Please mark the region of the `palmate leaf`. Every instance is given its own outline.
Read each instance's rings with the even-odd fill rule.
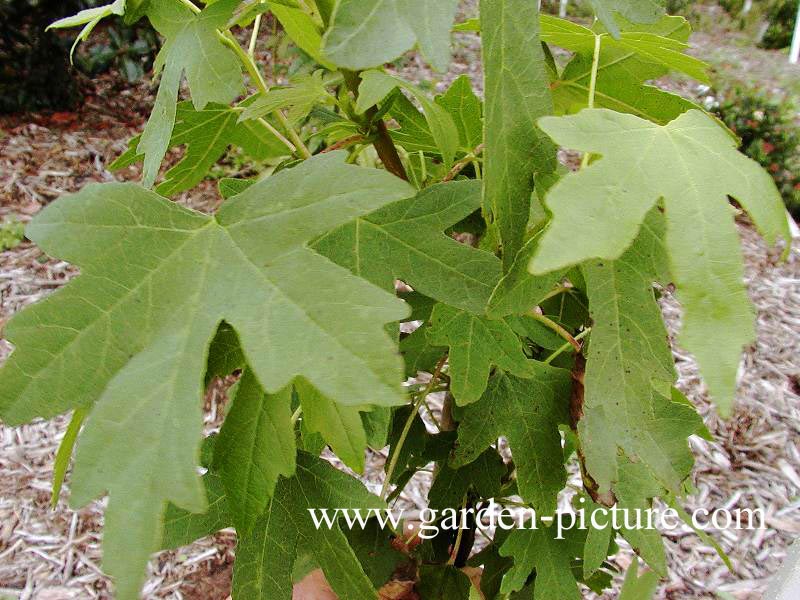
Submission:
[[[357,472],[363,472],[364,468],[367,437],[363,422],[358,407],[348,406],[332,401],[301,379],[294,385],[302,406],[304,425],[309,433],[318,433],[344,463]]]
[[[485,134],[486,154],[484,178],[484,210],[496,222],[503,248],[503,263],[506,270],[510,267],[522,245],[529,215],[531,194],[534,188],[534,175],[555,171],[557,164],[555,147],[537,127],[537,119],[554,111],[548,84],[549,78],[539,36],[539,14],[536,1],[526,0],[482,0],[480,6],[485,84]]]
[[[259,94],[253,97],[252,101],[243,106],[245,111],[239,117],[240,122],[263,117],[280,109],[289,109],[287,116],[291,121],[295,121],[306,116],[316,104],[320,103],[324,100],[331,100],[331,95],[327,92],[321,70],[312,74],[296,78],[290,86],[281,86],[270,89],[267,94]]]
[[[360,482],[336,469],[324,461],[301,452],[297,458],[297,472],[294,477],[280,481],[266,511],[256,524],[251,535],[240,538],[233,578],[234,597],[249,600],[290,600],[292,596],[292,569],[299,555],[306,553],[311,554],[324,573],[333,590],[341,600],[363,600],[377,597],[377,593],[338,524],[330,529],[324,524],[319,529],[315,526],[308,509],[355,509],[386,508],[381,500],[367,492]]]
[[[528,270],[528,266],[538,246],[541,233],[537,233],[529,239],[521,249],[511,267],[494,289],[487,308],[487,313],[490,318],[501,318],[511,315],[517,315],[526,313],[539,304],[557,285],[565,276],[567,270],[558,270],[539,276],[532,275]]]
[[[265,125],[253,120],[238,122],[240,113],[230,107],[213,103],[198,112],[190,102],[182,102],[177,105],[176,121],[169,143],[169,147],[186,145],[186,152],[180,161],[166,172],[164,181],[155,188],[157,193],[168,196],[187,190],[197,185],[224,154],[230,146],[240,147],[248,157],[257,160],[288,155],[287,149]],[[110,166],[111,170],[123,169],[145,158],[136,151],[141,137],[137,136],[130,141],[128,150],[117,158]]]
[[[439,71],[446,71],[450,62],[450,30],[455,17],[458,0],[340,0],[336,6],[331,25],[324,38],[324,55],[338,66],[353,70],[361,70],[377,66],[393,60],[408,50],[417,42],[424,57]]]
[[[664,0],[588,0],[598,19],[616,39],[620,36],[620,31],[613,13],[618,13],[629,21],[636,23],[653,23],[665,14]]]
[[[669,389],[676,377],[668,336],[653,290],[653,281],[668,281],[666,252],[663,246],[664,217],[655,208],[645,221],[634,245],[615,261],[592,261],[583,266],[594,325],[585,375],[585,398],[579,432],[587,470],[604,495],[620,481],[619,465],[628,460],[644,464],[664,489],[679,493],[682,481],[688,474],[692,461],[686,438],[697,431],[702,422],[691,407],[670,402]]]
[[[226,417],[215,444],[214,466],[223,483],[231,513],[238,532],[245,534],[250,532],[255,522],[265,509],[280,476],[288,477],[294,474],[296,449],[291,416],[291,385],[275,394],[265,394],[252,371],[248,369],[244,372],[232,398],[233,405]]]
[[[663,59],[654,61],[651,56],[638,52],[635,45],[631,48],[619,43],[612,44],[604,43],[601,50],[595,94],[595,106],[633,114],[664,125],[686,111],[699,107],[678,95],[644,83],[660,78],[671,70],[682,70],[682,58],[676,62],[672,60],[681,56],[689,58],[679,52],[677,47]],[[586,107],[589,95],[593,57],[593,48],[586,47],[582,36],[573,36],[571,44],[562,33],[562,43],[569,45],[578,52],[551,86],[556,110],[560,113],[574,113]],[[651,25],[636,25],[620,21],[622,35],[632,36],[641,35],[665,38],[681,44],[687,43],[691,29],[687,21],[681,17],[666,16]],[[702,79],[704,74],[699,64],[692,62],[690,70]],[[586,29],[579,25],[570,24],[570,31]],[[602,28],[597,24],[591,32],[603,32]],[[576,44],[583,44],[583,50]]]
[[[690,47],[688,43],[674,38],[662,36],[649,31],[643,31],[638,27],[634,30],[621,32],[616,40],[598,26],[593,30],[567,20],[547,15],[541,15],[542,40],[582,54],[593,54],[597,36],[600,40],[602,53],[603,48],[616,54],[632,52],[646,60],[672,70],[684,73],[700,81],[708,82],[708,64],[683,52]],[[671,22],[674,20],[667,17],[666,21]]]
[[[314,249],[355,274],[385,289],[393,289],[394,279],[401,279],[426,296],[476,314],[482,314],[500,275],[500,261],[492,254],[458,242],[443,232],[480,208],[480,183],[473,181],[441,183],[422,191],[415,197],[397,202],[330,232],[314,243]]]
[[[534,529],[519,529],[512,531],[500,549],[500,556],[513,557],[514,563],[510,570],[502,578],[501,593],[508,594],[522,590],[534,569],[536,573],[534,585],[533,600],[580,600],[582,596],[578,588],[576,579],[572,569],[572,563],[575,558],[582,555],[582,543],[585,532],[573,530],[563,532],[566,539],[557,539],[556,525],[547,527],[539,521]]]
[[[496,366],[503,371],[522,377],[531,375],[531,362],[525,354],[522,342],[510,324],[503,320],[493,320],[472,314],[444,304],[439,304],[434,310],[430,320],[430,327],[427,333],[428,341],[434,346],[439,347],[446,346],[450,347],[449,356],[450,390],[459,406],[464,406],[478,401],[485,391],[492,366]]]
[[[637,235],[648,211],[663,197],[667,226],[666,242],[671,271],[685,315],[681,343],[696,356],[712,396],[717,400],[722,412],[731,410],[741,349],[754,337],[754,316],[743,283],[741,251],[727,195],[734,197],[748,212],[768,242],[773,243],[780,237],[790,240],[785,211],[773,180],[759,165],[736,151],[736,140],[711,117],[693,110],[662,127],[634,116],[598,109],[586,110],[574,116],[542,119],[539,125],[561,145],[603,157],[582,172],[567,176],[552,188],[546,200],[554,217],[531,264],[532,272],[543,273],[594,258],[614,260],[621,256]]]
[[[279,0],[268,2],[269,9],[295,44],[318,63],[328,69],[335,70],[334,66],[322,56],[322,32],[311,16],[299,6],[294,3]]]
[[[201,428],[201,399],[207,349],[222,319],[236,329],[249,363],[266,392],[275,394],[300,375],[333,400],[352,405],[404,403],[399,387],[403,367],[383,324],[403,319],[408,312],[402,302],[307,249],[304,243],[327,230],[411,193],[410,186],[386,173],[345,165],[343,153],[330,153],[262,181],[227,202],[214,218],[193,212],[132,184],[94,185],[50,205],[30,225],[27,234],[47,252],[81,266],[82,275],[48,299],[20,313],[7,325],[7,338],[18,347],[0,372],[0,415],[9,425],[54,415],[76,407],[93,407],[78,445],[72,501],[79,506],[107,491],[111,494],[104,537],[106,570],[117,578],[118,598],[136,598],[146,561],[158,544],[158,524],[167,501],[197,513],[205,503],[195,468]]]
[[[209,5],[200,14],[195,14],[178,0],[162,0],[148,4],[147,13],[152,25],[167,39],[157,58],[156,70],[162,69],[161,81],[152,112],[137,148],[137,153],[144,155],[143,184],[149,188],[155,181],[162,161],[168,148],[176,118],[176,105],[182,76],[185,74],[192,96],[193,104],[197,110],[203,110],[210,101],[227,105],[244,91],[241,66],[232,50],[223,45],[219,39],[217,29],[225,26],[239,0],[221,0]]]
[[[529,378],[524,379],[500,373],[494,374],[482,399],[465,409],[458,431],[458,446],[452,466],[457,468],[476,460],[499,436],[505,436],[509,442],[517,470],[518,493],[542,515],[552,514],[556,508],[557,494],[566,484],[566,474],[562,458],[561,437],[558,426],[569,423],[569,400],[572,381],[568,372],[531,361]]]

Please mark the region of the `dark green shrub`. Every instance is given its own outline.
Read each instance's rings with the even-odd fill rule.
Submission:
[[[781,49],[787,47],[791,44],[795,21],[797,14],[797,4],[796,0],[772,0],[769,5],[766,11],[766,17],[769,25],[760,43],[761,46],[768,49]]]
[[[726,125],[742,139],[741,151],[761,163],[772,175],[780,190],[788,209],[795,218],[800,218],[800,130],[794,120],[796,108],[788,102],[770,98],[759,91],[736,86],[722,92],[713,109]]]
[[[68,53],[70,42],[51,32],[45,31],[46,25],[57,19],[73,14],[82,7],[77,0],[0,0],[0,60],[0,113],[46,109],[64,109],[73,107],[79,100],[78,88],[70,71]]]

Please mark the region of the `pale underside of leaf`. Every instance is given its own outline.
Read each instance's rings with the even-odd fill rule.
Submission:
[[[119,598],[135,598],[149,553],[158,548],[161,515],[167,501],[198,513],[205,503],[196,470],[201,433],[201,399],[208,347],[223,319],[236,329],[248,362],[266,391],[275,394],[301,375],[327,396],[349,405],[404,403],[399,385],[403,367],[383,324],[403,319],[408,312],[403,303],[304,247],[306,242],[327,230],[409,194],[408,185],[386,173],[345,165],[342,154],[332,153],[262,181],[226,203],[215,218],[192,212],[132,184],[94,185],[50,205],[30,224],[27,234],[47,252],[80,265],[83,274],[47,300],[20,313],[8,326],[8,339],[19,346],[0,372],[0,413],[7,423],[17,423],[79,407],[93,407],[78,445],[72,500],[78,506],[108,491],[111,497],[105,532],[107,571],[117,579]],[[136,440],[136,451],[120,440]]]
[[[530,266],[534,273],[543,273],[594,258],[616,260],[635,239],[647,212],[663,198],[667,225],[666,245],[669,253],[670,269],[686,314],[680,342],[697,357],[708,386],[722,411],[728,411],[732,403],[741,348],[753,339],[753,313],[744,288],[740,246],[727,196],[731,195],[741,203],[771,244],[780,237],[789,240],[788,225],[778,192],[768,174],[755,163],[737,152],[735,139],[712,118],[698,111],[690,111],[663,127],[630,115],[600,109],[586,110],[575,116],[543,119],[539,125],[563,146],[603,156],[588,168],[564,178],[548,193],[547,203],[553,212],[553,219]],[[570,243],[581,238],[582,244]]]

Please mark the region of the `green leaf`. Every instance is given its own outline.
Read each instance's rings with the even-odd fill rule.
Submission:
[[[280,476],[288,477],[294,473],[296,448],[291,418],[291,386],[275,394],[265,394],[252,371],[248,369],[244,372],[233,398],[233,405],[226,417],[215,444],[214,467],[222,478],[232,516],[238,532],[242,534],[248,534],[266,507]]]
[[[219,40],[217,28],[224,27],[239,0],[220,0],[208,6],[200,14],[195,14],[176,0],[168,0],[150,4],[147,13],[153,25],[167,39],[157,58],[157,69],[163,65],[161,82],[153,110],[137,148],[137,153],[144,155],[143,184],[150,188],[155,181],[162,161],[168,148],[176,118],[176,106],[182,74],[186,76],[195,108],[202,111],[211,101],[227,105],[244,91],[240,64],[234,52]]]
[[[308,431],[312,433],[319,433],[334,452],[344,463],[355,471],[360,473],[364,471],[365,455],[367,443],[366,434],[358,407],[344,406],[331,400],[320,393],[306,382],[301,379],[295,382],[295,386],[303,411],[303,419]]]
[[[275,87],[270,89],[268,93],[255,96],[253,101],[246,105],[244,111],[239,118],[240,122],[265,116],[277,110],[289,108],[288,116],[291,121],[295,121],[307,115],[313,107],[323,100],[330,99],[320,70],[310,75],[299,77],[294,80],[291,86]]]
[[[268,4],[271,12],[280,23],[286,33],[297,45],[301,49],[321,65],[330,70],[335,70],[335,66],[324,58],[322,52],[322,32],[311,16],[299,7],[290,6],[272,0]]]
[[[654,23],[665,14],[664,0],[588,0],[599,20],[615,38],[620,38],[620,31],[614,16],[615,11],[629,21],[636,23]]]
[[[449,346],[449,372],[451,379],[450,389],[460,407],[479,401],[486,389],[487,381],[493,365],[506,372],[522,377],[530,376],[532,363],[525,354],[522,343],[512,327],[505,320],[492,320],[474,315],[447,305],[439,304],[435,309],[431,318],[431,327],[427,333],[429,342],[436,346]]]
[[[186,150],[180,161],[166,172],[164,181],[155,188],[160,195],[170,196],[192,188],[199,183],[232,145],[241,147],[246,155],[256,160],[288,155],[287,149],[267,127],[257,121],[238,122],[239,113],[227,106],[212,103],[201,111],[197,111],[190,102],[182,102],[177,105],[176,121],[169,143],[169,147],[186,145]],[[126,168],[144,157],[136,154],[140,136],[131,140],[128,150],[110,165],[111,170]]]
[[[558,270],[539,276],[532,275],[528,270],[531,259],[537,249],[541,234],[537,234],[529,239],[522,248],[508,271],[502,278],[493,292],[487,308],[487,313],[490,318],[501,318],[511,315],[523,315],[539,304],[563,279],[566,274],[566,270]]]
[[[362,600],[376,597],[377,593],[337,522],[329,529],[324,523],[320,528],[316,528],[308,509],[330,509],[331,517],[336,509],[377,509],[386,508],[378,498],[368,493],[357,480],[337,470],[322,460],[301,452],[297,458],[297,473],[293,478],[280,480],[268,509],[256,525],[251,535],[242,537],[238,547],[233,579],[234,597],[252,600],[292,600],[292,570],[296,560],[304,553],[310,553],[324,573],[329,584],[341,600]]]
[[[201,400],[207,348],[223,319],[236,329],[253,371],[268,393],[276,393],[300,375],[332,399],[353,405],[404,403],[399,386],[403,369],[383,324],[403,319],[407,310],[401,301],[357,278],[304,247],[307,241],[349,220],[409,194],[410,186],[387,173],[343,164],[344,153],[331,153],[259,182],[225,203],[214,218],[193,212],[132,184],[91,185],[48,206],[29,226],[27,234],[47,252],[79,265],[82,275],[44,301],[20,313],[7,325],[7,337],[17,348],[0,372],[0,415],[9,425],[94,404],[79,442],[73,484],[73,502],[80,506],[108,490],[111,496],[104,535],[106,572],[117,578],[119,599],[137,597],[145,562],[158,545],[158,524],[167,501],[194,512],[203,511],[204,499],[195,470],[201,427]],[[134,451],[120,440],[138,440]]]
[[[536,529],[515,529],[500,549],[501,556],[514,557],[514,566],[504,575],[501,588],[502,593],[509,594],[523,589],[532,571],[536,571],[533,600],[582,600],[571,566],[574,556],[569,539],[556,540],[555,525],[548,527],[539,522]],[[568,536],[574,532],[564,532]]]
[[[378,103],[396,88],[400,88],[410,93],[419,103],[422,109],[430,131],[446,166],[450,166],[459,147],[459,131],[447,110],[440,104],[431,100],[428,95],[417,87],[401,79],[377,70],[370,70],[361,75],[362,80],[359,86],[359,96],[356,107],[358,112],[364,112],[370,107]]]
[[[70,28],[84,25],[72,46],[70,52],[70,60],[71,62],[75,49],[80,42],[86,40],[100,21],[113,15],[122,15],[125,11],[126,0],[116,0],[111,4],[82,10],[74,16],[63,18],[56,21],[49,25],[46,29]]]
[[[731,410],[741,349],[754,338],[753,312],[743,284],[741,252],[728,196],[733,196],[746,209],[770,244],[779,238],[790,239],[786,214],[773,180],[758,164],[737,152],[735,139],[712,118],[698,111],[690,111],[664,127],[630,116],[598,108],[569,117],[541,119],[540,125],[558,144],[603,157],[582,172],[567,176],[552,188],[546,201],[554,217],[530,266],[534,273],[544,273],[593,258],[616,260],[634,240],[647,213],[663,197],[667,226],[666,244],[669,251],[671,271],[685,315],[680,343],[696,356],[710,391],[724,413]]]
[[[500,435],[508,438],[517,470],[517,478],[520,495],[535,508],[541,516],[555,512],[557,495],[566,484],[566,472],[563,465],[559,425],[569,423],[568,399],[571,391],[571,377],[568,371],[530,361],[532,365],[530,378],[524,379],[498,373],[493,376],[485,393],[481,400],[465,409],[458,431],[458,446],[452,466],[457,468],[476,460]]]
[[[483,142],[483,103],[476,95],[473,90],[470,78],[463,74],[454,81],[444,94],[436,98],[436,102],[446,110],[453,119],[458,130],[461,149],[466,152],[471,152]]]
[[[675,376],[667,334],[652,286],[653,281],[662,278],[666,261],[662,245],[663,219],[656,209],[649,216],[633,246],[619,260],[588,263],[584,268],[592,318],[594,323],[585,376],[585,397],[578,429],[587,473],[596,484],[599,497],[606,498],[610,489],[623,507],[647,509],[651,498],[666,495],[667,490],[677,492],[692,469],[693,459],[686,438],[702,429],[702,421],[692,407],[671,402],[667,396]],[[661,541],[657,533],[630,529],[623,533],[659,573],[665,570]]]
[[[396,91],[392,96],[392,102],[389,108],[389,115],[399,124],[399,129],[391,129],[390,132],[393,142],[404,149],[409,153],[426,153],[438,155],[440,151],[427,123],[425,117],[407,97]]]
[[[491,215],[498,227],[503,248],[503,263],[506,270],[510,268],[523,243],[528,220],[535,175],[555,171],[557,164],[555,147],[537,127],[537,119],[554,111],[549,88],[549,79],[539,36],[539,15],[536,2],[528,0],[481,0],[480,8],[485,79],[485,132],[486,154],[484,178],[484,212]]]
[[[644,83],[662,77],[677,66],[670,63],[653,62],[635,50],[619,44],[604,43],[601,50],[595,94],[595,106],[633,114],[664,125],[688,110],[700,108],[695,104],[677,95]],[[593,48],[576,54],[561,74],[551,85],[556,109],[560,113],[575,113],[587,106],[590,87],[593,58]],[[681,17],[666,16],[652,25],[621,24],[625,35],[649,34],[683,43],[687,43],[691,29],[687,21]]]
[[[619,600],[652,600],[656,592],[658,585],[658,577],[653,571],[646,571],[639,575],[639,565],[638,560],[633,560],[626,574],[620,594]]]
[[[174,549],[188,545],[200,539],[232,526],[231,511],[221,477],[213,472],[208,472],[202,478],[208,505],[203,512],[194,513],[180,508],[172,504],[168,504],[164,516],[164,523],[160,549]]]
[[[409,562],[409,557],[392,546],[394,535],[388,528],[381,528],[376,518],[369,520],[365,528],[358,527],[344,531],[350,545],[363,567],[366,574],[375,587],[379,588],[391,580],[393,573],[397,570],[398,566]]]
[[[414,197],[397,202],[365,217],[357,219],[324,236],[314,244],[315,250],[359,276],[387,290],[393,289],[394,279],[401,279],[426,296],[473,313],[482,314],[500,274],[500,262],[494,255],[457,242],[443,232],[480,208],[480,183],[473,181],[447,183],[431,186]]]
[[[352,70],[362,70],[390,62],[411,48],[416,40],[423,55],[434,68],[440,71],[446,71],[450,62],[450,30],[455,17],[458,0],[439,0],[432,2],[425,0],[340,0],[337,4],[330,28],[324,37],[324,54],[337,65]]]
[[[226,323],[222,323],[219,327],[209,349],[205,379],[206,386],[216,377],[224,378],[238,369],[243,369],[247,364],[236,331]]]
[[[446,464],[442,465],[436,474],[434,481],[428,493],[428,507],[433,510],[440,511],[446,508],[456,508],[460,507],[467,493],[473,491],[480,499],[488,499],[497,497],[501,489],[504,478],[509,470],[495,449],[489,447],[475,460],[459,468],[454,468]]]
[[[653,32],[637,30],[621,32],[616,39],[601,31],[596,31],[557,17],[542,14],[542,40],[582,54],[593,55],[596,39],[600,37],[601,51],[623,54],[633,52],[643,59],[671,70],[682,72],[703,82],[709,82],[707,72],[708,64],[683,52],[690,47],[687,42],[670,37],[666,37]],[[673,19],[666,18],[670,23]]]
[[[421,598],[428,600],[468,600],[471,587],[470,579],[464,572],[452,565],[423,565],[420,569],[420,581],[417,587]]]

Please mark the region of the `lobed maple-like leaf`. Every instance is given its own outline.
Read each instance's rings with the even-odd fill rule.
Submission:
[[[316,457],[300,452],[297,458],[297,471],[294,477],[280,481],[266,511],[256,524],[251,535],[243,536],[239,542],[233,580],[234,597],[250,600],[290,600],[292,596],[292,572],[297,557],[308,553],[323,571],[330,586],[341,600],[363,600],[377,597],[377,593],[337,521],[331,528],[324,524],[317,529],[308,510],[330,509],[331,517],[336,509],[362,509],[366,518],[366,510],[386,508],[380,499],[368,493],[361,483]]]
[[[712,118],[699,111],[689,111],[663,127],[639,118],[599,108],[567,117],[542,119],[539,126],[564,147],[600,155],[600,159],[578,173],[568,175],[551,189],[546,201],[554,216],[532,261],[531,271],[541,274],[594,258],[614,260],[620,257],[636,237],[647,214],[662,199],[667,225],[666,243],[671,271],[685,315],[680,341],[698,360],[711,393],[725,413],[732,404],[741,349],[754,338],[754,315],[744,287],[741,249],[727,195],[739,201],[771,244],[781,237],[790,239],[784,207],[772,178],[756,163],[736,151],[736,140]]]
[[[439,304],[434,309],[427,334],[428,341],[435,347],[449,346],[449,371],[451,380],[450,389],[458,405],[464,406],[478,401],[486,389],[490,373],[493,365],[506,372],[522,377],[530,376],[532,363],[525,354],[523,344],[513,328],[504,320],[492,320],[469,313],[444,304]]]
[[[499,373],[493,376],[485,393],[480,401],[466,407],[458,429],[458,445],[452,467],[460,467],[477,459],[487,447],[501,436],[505,436],[510,446],[518,473],[517,478],[520,495],[543,516],[555,512],[557,495],[566,484],[566,473],[563,463],[559,425],[570,423],[569,400],[571,388],[571,377],[568,371],[531,361],[530,377],[525,379]]]
[[[671,402],[669,390],[676,377],[668,336],[653,288],[653,281],[664,281],[668,274],[662,238],[664,227],[662,215],[655,209],[648,217],[632,247],[615,261],[592,261],[584,265],[591,315],[594,323],[587,358],[583,412],[579,430],[587,470],[604,494],[615,487],[620,478],[619,465],[627,461],[643,463],[664,489],[677,493],[693,462],[686,438],[697,431],[702,422],[692,408]]]
[[[402,200],[351,222],[327,234],[314,243],[314,249],[355,274],[385,289],[393,289],[394,279],[401,279],[426,296],[476,314],[482,314],[500,275],[500,262],[494,255],[458,242],[443,232],[481,208],[481,184],[475,180],[434,185],[411,198]]]
[[[229,509],[238,532],[242,534],[248,534],[266,507],[280,476],[288,477],[294,474],[296,449],[291,414],[291,385],[275,394],[265,394],[252,371],[247,369],[231,395],[233,406],[227,414],[215,444],[214,467],[219,474],[225,490]]]
[[[326,443],[345,464],[357,472],[364,472],[365,452],[367,445],[367,436],[359,407],[347,406],[333,401],[302,380],[295,382],[295,389],[301,404],[304,426],[309,433],[318,433]]]
[[[190,211],[134,184],[91,185],[48,206],[29,226],[27,235],[47,252],[81,266],[82,275],[44,301],[21,312],[7,326],[7,337],[17,348],[0,372],[0,415],[9,425],[55,415],[76,407],[92,407],[78,445],[72,489],[74,505],[82,505],[107,491],[111,494],[104,537],[106,572],[116,577],[119,599],[136,598],[149,554],[157,549],[165,502],[201,512],[205,500],[195,469],[201,430],[201,402],[208,347],[223,319],[237,331],[245,356],[264,390],[274,395],[300,375],[333,400],[351,405],[402,404],[402,364],[383,324],[403,319],[408,310],[400,300],[356,277],[305,247],[307,241],[345,222],[412,193],[409,185],[385,172],[345,165],[343,153],[331,153],[259,182],[225,203],[214,217]]]
[[[513,557],[515,563],[503,577],[501,588],[502,593],[511,594],[524,588],[531,574],[535,570],[536,575],[533,587],[533,600],[580,600],[582,596],[578,588],[576,578],[572,570],[572,563],[576,556],[581,556],[580,532],[573,530],[564,532],[566,539],[557,539],[556,525],[548,526],[538,521],[535,529],[527,528],[513,530],[500,549],[500,556]]]
[[[653,23],[665,14],[664,0],[588,0],[599,20],[615,38],[620,38],[620,31],[613,13],[617,13],[633,23]]]
[[[530,210],[530,201],[534,186],[534,176],[555,171],[557,164],[555,147],[536,125],[537,118],[553,113],[553,103],[549,88],[549,78],[539,37],[539,14],[536,2],[525,0],[481,0],[480,12],[485,79],[485,123],[484,210],[496,223],[503,249],[503,263],[506,270],[510,267],[523,243]]]
[[[324,38],[323,52],[326,57],[339,66],[352,70],[362,70],[390,62],[411,48],[417,41],[424,57],[439,71],[446,71],[450,62],[450,32],[456,13],[459,0],[340,0],[336,5],[331,24]]]
[[[595,106],[633,114],[664,125],[688,110],[700,107],[680,96],[646,83],[666,75],[671,70],[682,70],[682,57],[687,58],[678,52],[667,52],[666,59],[654,60],[646,53],[637,52],[636,44],[629,48],[623,45],[604,43],[601,47],[595,90]],[[570,23],[569,30],[577,29],[581,35],[575,37],[579,45],[570,44],[577,52],[561,73],[551,84],[556,111],[560,113],[574,113],[587,106],[591,82],[594,50],[586,45],[587,34],[584,27]],[[638,35],[655,36],[683,44],[687,43],[691,30],[689,23],[683,17],[665,16],[651,25],[633,24],[619,21],[623,35],[634,36]],[[589,32],[596,34],[606,30],[596,24]],[[692,67],[695,75],[704,75],[704,71],[696,72],[697,64]]]
[[[152,186],[158,174],[159,168],[168,148],[176,118],[176,106],[182,77],[185,73],[195,108],[202,111],[209,102],[228,104],[244,91],[241,66],[233,51],[220,42],[218,29],[225,26],[240,0],[218,0],[196,15],[179,0],[161,0],[148,3],[146,12],[154,28],[167,39],[157,58],[156,71],[161,70],[161,80],[153,109],[137,148],[137,153],[144,155],[143,184],[147,187]]]
[[[701,81],[708,83],[707,64],[700,60],[684,53],[690,47],[687,42],[676,38],[659,35],[653,26],[646,28],[637,25],[635,29],[628,23],[622,20],[624,29],[615,40],[601,26],[591,29],[567,20],[547,15],[541,15],[542,40],[579,53],[593,55],[598,38],[601,45],[601,59],[603,50],[619,55],[633,53],[642,59],[670,70],[681,72]],[[663,22],[668,23],[685,21],[680,18],[664,17]]]
[[[194,108],[191,102],[180,102],[177,107],[176,120],[169,143],[169,147],[186,145],[186,151],[181,160],[166,172],[164,181],[154,190],[161,195],[169,196],[189,189],[200,183],[209,171],[232,145],[241,148],[248,157],[257,160],[287,155],[287,149],[266,126],[255,120],[238,121],[240,114],[235,110],[223,105],[212,103],[199,111]],[[117,158],[110,166],[111,170],[126,168],[145,157],[137,152],[141,135],[130,140],[128,150]]]
[[[666,329],[654,294],[653,281],[666,281],[668,276],[666,252],[663,246],[664,220],[658,209],[652,209],[634,245],[615,261],[591,261],[583,265],[593,323],[592,338],[587,355],[584,402],[578,428],[586,473],[595,485],[595,495],[607,503],[615,501],[622,507],[632,510],[650,508],[652,498],[678,494],[694,463],[686,438],[703,430],[702,420],[691,405],[674,401],[669,390],[676,377]],[[623,527],[622,533],[640,555],[659,573],[667,572],[663,546],[658,532]]]

